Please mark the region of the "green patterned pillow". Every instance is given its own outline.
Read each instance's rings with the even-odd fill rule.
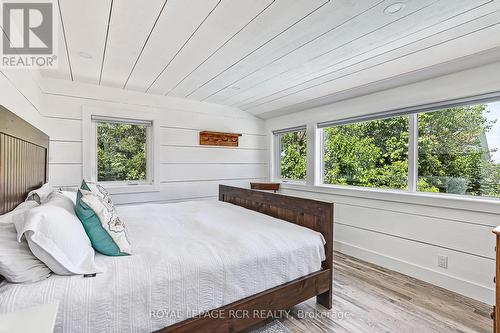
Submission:
[[[96,192],[84,189],[80,189],[77,194],[77,200],[75,208],[76,213],[82,223],[94,249],[102,254],[110,256],[119,256],[131,254],[131,246],[126,234],[125,226],[118,216],[109,196],[102,187],[96,184],[99,187],[104,190],[105,194],[102,191]],[[84,182],[81,187],[91,188]]]

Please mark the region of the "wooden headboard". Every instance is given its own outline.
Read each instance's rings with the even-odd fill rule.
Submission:
[[[0,106],[0,215],[9,212],[25,199],[29,191],[43,185],[48,180],[48,157],[49,137],[44,133],[2,106]]]

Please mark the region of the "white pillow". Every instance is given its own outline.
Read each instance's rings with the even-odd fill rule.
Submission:
[[[74,205],[76,205],[77,195],[77,191],[72,191],[60,190],[59,192],[63,194],[65,196],[71,199]]]
[[[70,199],[59,193],[53,192],[48,198],[46,203],[27,212],[24,221],[14,221],[17,230],[18,240],[21,240],[23,235],[26,237],[29,247],[35,256],[43,262],[55,273],[61,275],[86,274],[91,274],[103,272],[104,270],[96,264],[94,259],[95,253],[80,221],[74,212],[73,204]]]
[[[54,188],[48,183],[46,183],[39,188],[31,191],[28,194],[25,201],[35,201],[40,204],[43,204],[47,200],[49,195],[54,191]]]
[[[9,223],[0,224],[0,273],[7,281],[15,283],[35,282],[46,279],[52,273],[45,264],[35,257],[29,248],[26,241],[18,242],[16,236],[16,230],[13,224]]]
[[[41,206],[54,206],[59,207],[64,209],[70,213],[74,214],[74,205],[71,199],[60,192],[56,191],[54,191],[48,197],[46,202]]]
[[[31,200],[29,201],[25,201],[18,205],[15,209],[8,213],[1,215],[0,216],[0,224],[11,223],[13,223],[13,217],[20,214],[20,213],[24,214],[27,210],[36,207],[40,205],[35,201]]]
[[[23,219],[26,211],[39,205],[34,201],[22,203],[11,212],[0,216],[0,245],[0,273],[7,281],[15,283],[34,282],[42,280],[48,277],[51,272],[48,267],[34,256],[30,250],[26,241],[18,242],[17,240],[15,227],[11,220],[16,219]]]

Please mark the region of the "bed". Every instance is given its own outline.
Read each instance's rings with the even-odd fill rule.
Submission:
[[[0,285],[0,314],[56,299],[61,302],[56,324],[56,331],[93,332],[97,331],[158,332],[235,332],[243,330],[273,315],[275,310],[285,310],[316,295],[318,303],[328,308],[332,307],[333,204],[317,201],[219,185],[219,201],[196,201],[168,204],[155,204],[120,207],[118,212],[127,225],[135,254],[128,257],[109,257],[98,255],[96,259],[106,267],[106,272],[93,277],[51,275],[50,279],[32,284],[11,284],[4,282]],[[26,123],[9,113],[11,129],[0,128],[0,150],[3,154],[0,167],[0,179],[17,184],[3,184],[0,202],[3,212],[10,210],[23,199],[27,192],[46,178],[48,145],[33,140],[27,132],[39,130],[26,127],[21,131],[12,130],[12,126]],[[26,154],[21,147],[40,150],[41,155]],[[19,162],[31,164],[31,168],[16,168]],[[35,174],[39,177],[25,176],[27,172]],[[0,111],[4,118],[8,111],[4,109]],[[7,135],[10,141],[2,140],[2,135]]]

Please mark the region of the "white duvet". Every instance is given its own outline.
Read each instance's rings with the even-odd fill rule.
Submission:
[[[60,301],[55,332],[150,332],[172,324],[204,311],[216,308],[319,270],[325,258],[322,235],[311,230],[230,204],[216,201],[194,201],[171,204],[151,204],[118,208],[121,219],[126,223],[134,255],[126,257],[109,257],[97,255],[97,263],[106,265],[106,272],[90,278],[59,276],[53,275],[45,281],[29,284],[11,284],[3,282],[0,286],[0,314],[55,300]]]

